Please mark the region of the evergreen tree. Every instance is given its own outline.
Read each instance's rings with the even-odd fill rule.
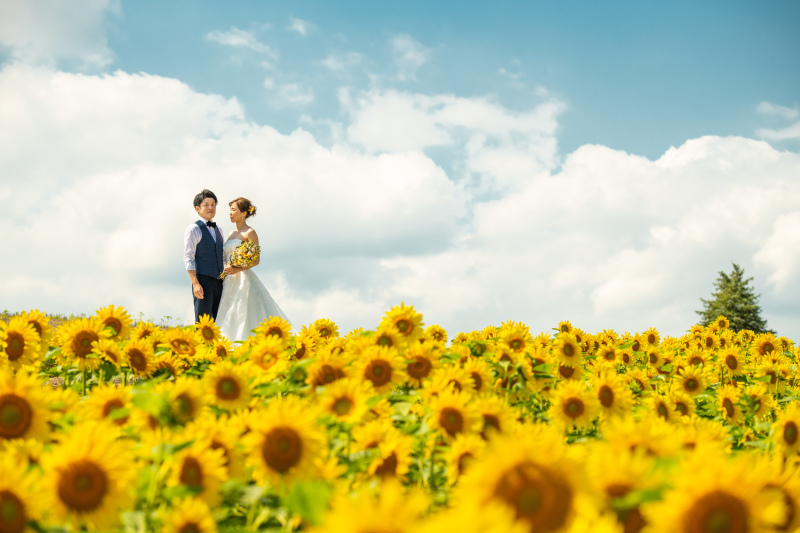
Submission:
[[[757,302],[760,296],[755,294],[753,288],[749,285],[753,278],[744,279],[744,270],[733,262],[733,270],[730,274],[720,271],[719,276],[715,283],[715,290],[712,294],[712,298],[708,300],[701,298],[704,309],[696,312],[701,316],[700,324],[706,326],[715,320],[719,315],[723,315],[729,320],[731,329],[737,332],[744,329],[751,330],[757,333],[768,332],[775,333],[767,328],[767,323],[761,316],[761,309]]]

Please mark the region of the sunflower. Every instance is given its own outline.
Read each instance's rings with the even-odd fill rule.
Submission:
[[[393,425],[392,420],[385,418],[379,418],[354,427],[352,431],[352,437],[351,452],[358,452],[378,447],[379,443],[388,438],[398,431]]]
[[[45,510],[41,503],[40,479],[36,470],[29,468],[28,460],[16,456],[10,453],[0,454],[0,470],[3,474],[0,478],[0,532],[25,532],[34,530],[27,527],[26,522],[40,520]]]
[[[205,412],[186,425],[182,436],[186,441],[199,440],[206,440],[212,449],[223,450],[223,464],[226,469],[229,478],[244,480],[246,472],[244,465],[244,459],[239,449],[239,439],[243,431],[243,426],[236,417],[225,415],[218,417],[209,411]]]
[[[438,342],[442,344],[446,344],[448,340],[448,336],[446,330],[437,324],[427,327],[422,337],[428,339]]]
[[[719,338],[714,331],[706,330],[706,331],[701,338],[701,344],[704,350],[713,351],[720,347]]]
[[[130,334],[132,320],[126,311],[121,307],[117,307],[111,305],[107,307],[99,309],[96,314],[97,321],[101,323],[103,328],[109,328],[111,335],[111,339],[115,341],[121,341],[127,339]]]
[[[784,412],[779,414],[776,421],[772,424],[771,431],[771,439],[779,450],[787,456],[794,455],[800,450],[800,404],[794,403],[790,403]]]
[[[767,463],[768,472],[761,493],[772,493],[772,497],[782,500],[785,508],[784,519],[775,526],[775,531],[797,531],[800,526],[800,472],[797,464],[785,464],[781,456],[774,456],[770,458],[761,460]]]
[[[119,369],[121,367],[123,359],[123,355],[117,342],[107,339],[102,339],[92,343],[92,353],[98,355],[102,360],[110,363]]]
[[[596,397],[599,405],[600,413],[604,418],[616,416],[622,417],[630,413],[632,408],[633,398],[632,392],[625,382],[623,377],[612,371],[600,371],[593,381],[593,393]]]
[[[212,349],[214,353],[213,361],[216,362],[224,360],[228,358],[232,354],[233,350],[233,344],[227,337],[221,336],[215,341]]]
[[[769,415],[775,406],[775,402],[773,396],[768,392],[768,388],[763,382],[758,384],[749,386],[744,390],[742,396],[743,402],[747,404],[749,408],[749,413],[757,419],[760,419]]]
[[[105,329],[102,324],[94,318],[78,318],[64,324],[59,328],[58,333],[61,343],[62,351],[59,357],[65,364],[74,364],[81,370],[86,369],[93,370],[99,367],[102,360],[98,357],[89,357],[92,352],[92,343],[110,337],[110,331]]]
[[[691,396],[696,396],[705,392],[708,383],[705,372],[700,367],[688,366],[678,371],[678,376],[674,378],[672,383],[679,390]]]
[[[132,387],[117,387],[104,383],[92,389],[91,394],[88,395],[81,404],[81,409],[85,418],[92,420],[100,420],[105,419],[119,426],[124,426],[128,420],[129,416],[129,412],[132,406]]]
[[[730,436],[726,427],[715,421],[694,415],[680,419],[681,424],[675,427],[678,431],[678,435],[682,443],[682,448],[686,450],[697,450],[705,448],[713,448],[720,454],[726,454],[730,453]]]
[[[172,377],[174,379],[181,375],[189,368],[191,368],[191,362],[187,361],[169,350],[156,357],[156,371],[166,369]]]
[[[403,347],[406,343],[405,339],[396,328],[389,326],[380,326],[377,330],[372,338],[372,343],[381,346],[399,349]]]
[[[310,529],[311,533],[370,533],[374,532],[391,533],[416,533],[423,523],[422,516],[429,504],[428,499],[419,492],[406,490],[399,481],[391,478],[380,483],[375,491],[367,484],[358,488],[353,496],[342,494],[335,496],[319,527]]]
[[[368,475],[381,478],[405,476],[409,472],[412,461],[412,457],[414,442],[413,438],[396,431],[388,434],[377,446],[377,455],[370,464],[368,468]]]
[[[720,413],[723,419],[734,425],[740,424],[743,420],[743,414],[739,402],[741,391],[730,385],[725,385],[717,389],[717,402]]]
[[[650,383],[650,378],[646,371],[641,368],[632,368],[625,375],[629,384],[636,393],[643,393],[652,390],[652,387]]]
[[[164,511],[162,519],[162,527],[161,531],[164,533],[217,533],[217,524],[209,507],[202,499],[196,498],[186,498],[172,503],[169,511]]]
[[[164,382],[157,385],[155,389],[156,392],[166,394],[168,401],[171,415],[173,420],[179,424],[184,425],[203,415],[205,408],[205,398],[203,392],[202,383],[197,378],[189,377],[179,377],[171,382]]]
[[[506,347],[516,353],[521,353],[528,349],[532,339],[528,327],[524,324],[510,321],[503,324],[499,336],[499,342],[502,346]]]
[[[440,364],[440,357],[432,342],[428,341],[411,345],[402,355],[406,362],[405,371],[407,378],[407,383],[412,387],[417,388],[421,387],[424,380],[431,376],[433,372],[439,368]]]
[[[399,306],[395,306],[385,313],[385,315],[380,324],[381,327],[391,327],[397,330],[403,339],[409,343],[415,341],[422,336],[423,330],[422,315],[415,310],[413,306],[406,306],[402,301]]]
[[[555,345],[553,347],[553,354],[557,363],[574,368],[580,368],[582,360],[582,352],[581,347],[573,335],[569,334],[560,334]]]
[[[159,327],[154,325],[152,322],[139,321],[131,333],[131,338],[138,339],[142,339],[150,337],[154,332],[159,331]]]
[[[256,334],[265,337],[274,337],[280,340],[284,346],[288,346],[289,341],[291,338],[291,324],[284,318],[277,316],[265,318],[256,329]]]
[[[764,361],[756,367],[756,377],[764,379],[770,393],[782,393],[785,389],[785,382],[782,378],[781,365],[777,365],[768,361]]]
[[[85,524],[91,528],[106,530],[117,524],[122,512],[130,509],[134,501],[133,491],[136,485],[136,465],[127,442],[118,438],[113,425],[103,421],[90,421],[74,427],[67,438],[42,458],[42,470],[48,474],[44,477],[44,493],[45,503],[55,519],[63,523],[67,520]]]
[[[555,424],[569,430],[574,426],[581,430],[590,428],[594,419],[599,413],[599,403],[595,395],[587,390],[583,381],[566,381],[559,384],[552,394],[548,416]]]
[[[693,396],[682,390],[675,390],[668,394],[668,399],[672,406],[673,410],[677,412],[684,417],[690,417],[694,415],[696,410],[695,402]]]
[[[248,361],[252,364],[256,378],[256,383],[260,383],[270,381],[287,368],[288,361],[284,355],[284,341],[279,337],[275,335],[259,337],[253,345],[248,356]]]
[[[764,333],[756,336],[754,340],[754,349],[757,354],[761,356],[766,356],[779,349],[780,344],[771,333]]]
[[[157,370],[156,359],[152,346],[146,339],[142,339],[138,340],[130,339],[125,344],[122,350],[129,367],[134,374],[141,377],[149,377]]]
[[[34,326],[20,316],[13,316],[5,327],[0,328],[0,361],[16,369],[36,364],[39,360],[41,355],[40,338]]]
[[[207,439],[199,439],[167,458],[165,465],[169,473],[166,482],[167,486],[185,488],[212,507],[220,503],[220,486],[227,478],[223,450],[213,448]]]
[[[339,336],[338,327],[333,321],[326,319],[318,319],[312,324],[310,329],[314,332],[321,343],[325,343],[331,339]]]
[[[506,405],[503,400],[496,396],[485,396],[476,398],[472,406],[481,419],[480,430],[481,437],[485,440],[489,439],[494,433],[510,433],[514,425],[516,417],[514,410]]]
[[[374,345],[364,350],[356,363],[355,375],[362,379],[369,380],[373,385],[377,393],[381,394],[389,391],[396,385],[403,382],[404,378],[403,371],[404,365],[403,360],[396,349]]]
[[[350,361],[339,355],[334,355],[327,349],[318,350],[314,363],[307,367],[307,374],[306,383],[310,385],[314,388],[327,385],[339,379],[347,377],[352,372],[347,366]]]
[[[491,440],[482,458],[473,462],[464,476],[460,478],[454,494],[455,505],[473,505],[477,507],[498,503],[513,512],[517,521],[527,525],[529,531],[565,531],[578,513],[579,503],[585,500],[582,484],[577,481],[575,473],[579,471],[578,464],[570,458],[560,432],[544,426],[544,428],[511,436],[502,435]]]
[[[193,358],[196,356],[199,346],[204,342],[198,332],[188,328],[170,328],[166,333],[166,344],[177,354],[182,357]]]
[[[621,418],[617,417],[608,420],[603,429],[603,435],[606,442],[619,452],[626,450],[640,450],[650,456],[657,457],[669,457],[675,454],[682,447],[682,442],[676,432],[675,425],[668,422],[659,416],[649,416],[641,420],[636,420],[632,417]]]
[[[463,433],[456,436],[451,443],[444,455],[445,462],[447,466],[447,476],[448,482],[451,486],[456,483],[459,477],[465,474],[471,462],[478,458],[487,445],[480,435],[471,433],[467,434]]]
[[[315,350],[317,344],[318,338],[317,332],[309,329],[305,326],[303,326],[300,332],[294,335],[294,351],[292,354],[295,360],[300,360],[314,358]]]
[[[616,347],[612,345],[608,345],[606,346],[602,346],[597,352],[597,360],[602,363],[610,365],[613,365],[617,363],[620,356],[620,351],[618,351]]]
[[[645,516],[654,533],[674,533],[759,532],[768,530],[783,519],[782,505],[778,498],[761,498],[760,493],[765,473],[763,466],[741,457],[721,458],[710,450],[705,453],[699,453],[683,464],[681,469],[673,478],[672,488],[665,492],[661,500],[643,508]]]
[[[226,360],[210,366],[203,377],[203,386],[209,403],[226,410],[233,411],[246,408],[249,404],[252,397],[252,389],[248,378],[245,369]]]
[[[674,422],[676,417],[676,413],[668,398],[657,393],[653,393],[644,402],[653,418],[659,417],[666,422]]]
[[[643,341],[643,348],[652,348],[657,347],[660,343],[660,335],[657,329],[653,327],[650,327],[641,334],[641,338]]]
[[[367,401],[375,394],[371,382],[359,380],[352,378],[337,380],[326,387],[320,398],[320,406],[324,412],[332,415],[340,421],[347,423],[354,423],[359,421],[368,410]]]
[[[745,372],[745,363],[744,356],[736,347],[730,347],[720,352],[718,356],[719,358],[719,364],[726,374],[732,377],[742,376]]]
[[[203,342],[207,345],[213,345],[220,336],[220,328],[216,324],[214,318],[206,314],[199,317],[199,321],[195,326],[196,330]]]
[[[20,312],[20,317],[28,322],[35,329],[39,339],[43,353],[49,348],[50,343],[53,339],[53,329],[50,323],[50,319],[43,313],[37,309],[33,309],[28,312],[24,311]]]
[[[454,365],[444,365],[435,371],[432,375],[430,381],[426,383],[423,392],[423,398],[432,397],[437,395],[446,390],[454,390],[458,392],[472,390],[474,383],[470,374],[462,368]]]
[[[477,358],[473,358],[464,363],[463,368],[464,372],[471,378],[473,391],[479,395],[487,393],[491,390],[492,378],[491,369],[485,361]]]
[[[9,369],[0,369],[0,439],[35,439],[46,441],[50,431],[48,423],[51,418],[51,414],[48,408],[52,391],[42,388],[41,381],[34,375],[21,370],[15,374]]]
[[[557,368],[557,375],[560,379],[564,380],[581,381],[583,372],[582,366],[573,367],[569,365],[563,364],[559,364]]]
[[[443,391],[431,399],[429,403],[431,414],[429,421],[429,426],[434,429],[438,429],[445,437],[452,438],[459,434],[475,432],[480,429],[481,417],[470,403],[471,395],[466,392],[459,392],[451,389]]]
[[[324,430],[315,423],[317,412],[306,403],[294,396],[274,398],[263,410],[253,412],[250,419],[251,431],[241,439],[247,453],[249,463],[254,469],[253,477],[258,484],[277,483],[314,476],[316,470],[315,463],[327,453]]]

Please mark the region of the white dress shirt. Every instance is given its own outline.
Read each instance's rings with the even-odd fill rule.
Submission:
[[[196,223],[192,223],[186,230],[184,236],[184,263],[187,270],[197,270],[195,259],[197,245],[202,237],[202,231]],[[210,231],[214,228],[208,228],[212,238],[215,243],[217,238],[216,231]],[[220,230],[220,234],[223,234],[218,225],[216,228]],[[205,224],[205,219],[199,219]]]

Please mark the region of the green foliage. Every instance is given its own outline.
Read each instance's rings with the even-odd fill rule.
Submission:
[[[695,312],[701,316],[700,325],[707,326],[721,315],[726,317],[730,323],[730,329],[735,331],[746,330],[751,330],[757,333],[774,332],[768,329],[766,321],[761,316],[761,309],[757,302],[760,297],[749,284],[754,278],[744,278],[744,271],[737,263],[732,263],[733,269],[730,274],[720,271],[719,276],[715,283],[715,290],[709,300],[701,298],[703,309]]]

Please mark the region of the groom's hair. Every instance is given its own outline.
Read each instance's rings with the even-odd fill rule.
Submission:
[[[218,202],[216,195],[211,191],[207,189],[204,189],[194,197],[194,207],[199,207],[203,201],[207,198],[212,198],[217,204]]]

